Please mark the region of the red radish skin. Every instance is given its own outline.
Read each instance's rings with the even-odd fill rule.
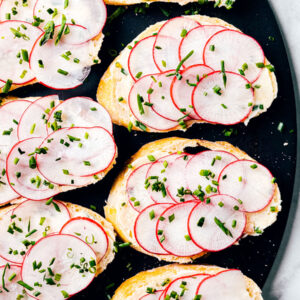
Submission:
[[[134,81],[137,81],[140,77],[151,74],[158,73],[159,71],[155,64],[153,60],[149,59],[149,57],[153,57],[152,55],[152,51],[155,42],[156,36],[150,36],[141,40],[135,44],[130,53],[128,59],[128,69],[131,76]],[[138,74],[141,73],[141,75]]]
[[[163,290],[158,290],[160,291],[155,291],[155,293],[153,294],[147,294],[140,298],[139,300],[159,300],[161,295],[163,292]]]
[[[245,230],[246,224],[247,222],[246,215],[242,212],[243,208],[236,199],[230,196],[217,194],[205,199],[204,202],[199,202],[191,211],[188,217],[188,231],[191,238],[194,243],[205,251],[212,252],[217,252],[225,249],[231,246],[241,238]],[[217,225],[215,217],[226,227],[230,234],[227,234]],[[202,226],[199,225],[200,221],[204,217]],[[210,203],[207,205],[207,199],[210,199]],[[236,221],[235,225],[232,224]]]
[[[60,230],[60,234],[70,234],[79,237],[83,241],[90,245],[93,249],[96,254],[97,258],[97,264],[101,261],[107,252],[108,248],[109,242],[107,234],[101,225],[97,222],[89,218],[83,217],[77,217],[69,220]],[[88,231],[87,233],[93,235],[91,239],[93,242],[94,238],[96,240],[91,244],[88,235],[84,236],[86,231]],[[81,234],[80,236],[77,234]]]
[[[196,201],[190,201],[174,205],[166,209],[161,215],[157,222],[156,229],[156,234],[157,240],[163,249],[170,253],[172,255],[179,257],[190,257],[195,255],[199,255],[203,250],[195,244],[191,239],[186,239],[189,235],[187,226],[189,213],[197,203]],[[165,220],[160,220],[162,216]],[[159,234],[161,229],[163,234]],[[171,230],[173,233],[172,235]]]
[[[142,210],[135,221],[134,228],[134,232],[135,238],[140,247],[147,252],[152,254],[159,255],[168,255],[169,253],[161,247],[156,238],[156,224],[158,219],[163,212],[168,208],[174,204],[167,203],[161,203],[155,204],[149,206]],[[154,217],[149,215],[154,212]]]
[[[273,182],[274,177],[270,171],[266,167],[261,164],[251,160],[238,160],[227,165],[220,174],[218,180],[219,184],[218,189],[218,193],[226,193],[242,201],[245,212],[253,213],[258,212],[266,208],[271,202],[274,196],[275,190],[275,182]],[[226,179],[222,179],[224,175],[227,175]],[[262,171],[262,174],[257,173]]]
[[[194,89],[192,95],[192,104],[195,111],[199,118],[209,123],[227,125],[232,125],[240,123],[247,119],[251,112],[254,104],[254,91],[247,79],[239,74],[226,71],[226,75],[227,81],[226,88],[224,88],[223,79],[223,74],[219,71],[208,74],[204,79],[203,77]],[[220,88],[220,95],[213,89],[215,88]],[[250,88],[246,88],[248,84]]]
[[[260,76],[263,69],[256,66],[257,63],[266,63],[264,52],[259,43],[252,37],[238,31],[227,29],[216,33],[207,41],[203,53],[203,62],[216,70],[220,70],[220,63],[223,59],[225,63],[225,70],[238,73],[244,64],[247,63],[247,68],[244,72],[247,79],[252,83],[256,81]],[[213,52],[209,49],[211,45],[214,45],[215,49]]]
[[[149,169],[152,164],[148,163],[149,164],[144,164],[136,168],[129,176],[126,183],[126,192],[128,197],[128,201],[133,209],[137,211],[138,212],[140,212],[145,208],[154,203],[155,202],[151,199],[149,194],[145,186],[146,175]],[[136,202],[140,203],[138,204],[140,205],[135,205]]]

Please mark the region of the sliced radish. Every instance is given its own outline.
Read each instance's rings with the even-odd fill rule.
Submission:
[[[160,300],[169,299],[168,297],[173,298],[175,298],[177,294],[178,295],[180,300],[189,300],[194,299],[194,297],[198,288],[199,284],[205,279],[209,277],[209,275],[201,274],[195,274],[193,275],[185,276],[177,278],[170,283],[164,291],[162,295],[161,296]],[[171,297],[171,293],[174,297]]]
[[[29,1],[24,2],[12,0],[2,0],[0,6],[0,21],[4,21],[9,19],[12,20],[26,21],[27,22],[32,23],[33,19],[33,10],[35,2],[31,0]]]
[[[174,205],[168,208],[162,213],[157,222],[156,232],[157,234],[157,239],[162,248],[171,254],[176,256],[183,257],[188,257],[200,254],[203,250],[196,245],[192,240],[188,232],[188,226],[187,226],[189,214],[198,202],[193,201],[189,201]]]
[[[51,96],[46,96],[38,99],[30,104],[24,112],[20,120],[18,127],[18,136],[19,140],[23,140],[32,137],[45,137],[48,135],[46,126],[49,115],[53,108],[59,104],[59,99],[58,95],[49,95]]]
[[[46,205],[47,201],[33,201],[27,200],[19,205],[7,215],[5,217],[1,231],[0,253],[3,258],[14,263],[22,263],[25,254],[31,246],[31,242],[33,243],[37,241],[45,235],[57,232],[59,232],[61,228],[70,218],[69,212],[65,205],[58,201],[54,201],[50,204]],[[27,241],[26,244],[22,242]]]
[[[112,134],[112,122],[110,116],[104,107],[97,102],[93,101],[93,99],[86,97],[74,97],[64,101],[53,110],[50,115],[49,120],[50,130],[52,124],[56,122],[56,123],[59,128],[74,127],[92,127],[99,126],[104,128]]]
[[[36,4],[34,8],[34,15],[42,19],[46,23],[52,19],[56,25],[61,25],[62,15],[65,15],[68,23],[74,22],[79,25],[84,27],[88,30],[85,34],[85,41],[89,40],[99,35],[103,28],[106,21],[107,15],[106,6],[102,0],[91,0],[85,1],[85,5],[82,5],[82,1],[78,0],[69,1],[67,5],[65,1],[47,0],[37,0]],[[49,14],[49,6],[53,11],[57,10],[57,14],[53,18],[54,14]]]
[[[185,171],[185,177],[187,185],[187,188],[194,192],[197,190],[204,192],[199,194],[201,200],[203,200],[204,193],[208,195],[217,192],[218,176],[225,166],[232,162],[238,159],[232,154],[228,152],[222,151],[213,151],[209,150],[201,152],[196,155],[194,155],[192,159],[190,159],[186,166]],[[201,187],[199,190],[199,186]]]
[[[194,51],[193,55],[184,63],[184,68],[196,64],[203,64],[203,51],[207,42],[211,36],[220,31],[224,30],[226,27],[215,25],[202,25],[204,26],[199,26],[189,31],[186,36],[182,40],[179,49],[179,59],[186,57],[190,51]]]
[[[133,208],[134,209],[139,212],[140,212],[145,208],[154,203],[155,202],[151,199],[149,194],[145,186],[146,175],[149,169],[152,164],[148,163],[149,164],[144,164],[135,169],[130,175],[127,181],[126,188],[126,192],[128,197],[128,201]]]
[[[195,88],[192,97],[192,104],[197,115],[202,119],[210,123],[214,123],[226,125],[231,125],[239,123],[246,119],[251,112],[254,102],[254,93],[249,82],[242,76],[238,74],[229,72],[224,73],[220,72],[213,72],[201,80]],[[224,86],[224,75],[226,78],[226,86]]]
[[[188,218],[188,231],[190,236],[194,243],[203,249],[212,252],[220,251],[234,244],[243,234],[246,224],[246,218],[243,208],[235,198],[225,195],[214,195],[204,201],[206,202],[199,202],[192,210]]]
[[[237,73],[241,70],[244,72],[248,81],[253,82],[257,80],[261,73],[262,69],[257,67],[257,63],[265,63],[265,57],[262,48],[255,39],[243,33],[233,30],[225,30],[216,33],[208,40],[203,53],[203,59],[205,64],[216,70],[220,70],[220,63],[223,59],[226,71],[231,71]],[[210,50],[214,47],[214,51]]]
[[[174,162],[179,156],[177,153],[165,156],[159,159],[151,165],[146,175],[146,182],[147,190],[150,196],[154,202],[161,203],[176,203],[171,197],[168,192],[166,188],[168,179],[166,173],[168,166]]]
[[[153,49],[156,36],[149,36],[139,41],[132,49],[129,56],[128,61],[128,66],[129,72],[134,81],[143,76],[151,74],[158,73],[159,71],[154,62],[152,54]]]
[[[150,88],[151,84],[156,81],[157,73],[152,75],[147,75],[139,79],[132,87],[129,94],[128,101],[129,106],[132,113],[135,118],[147,126],[156,130],[164,131],[165,130],[169,130],[177,126],[179,122],[174,122],[166,119],[155,113],[151,106],[148,102],[148,96],[147,92]],[[146,102],[149,105],[145,105]]]
[[[17,128],[23,113],[30,104],[32,102],[25,100],[17,100],[13,101],[10,101],[1,106],[0,107],[0,149],[2,154],[8,154],[14,144],[18,142]]]
[[[91,246],[96,254],[97,258],[97,262],[99,263],[106,253],[108,249],[108,245],[109,243],[107,235],[102,226],[97,222],[89,218],[81,217],[76,217],[78,218],[73,218],[68,221],[61,229],[60,233],[67,234],[75,235],[76,236]]]
[[[60,234],[55,234],[41,239],[32,247],[25,257],[22,267],[22,280],[34,290],[26,292],[33,294],[35,290],[41,292],[39,299],[64,299],[77,293],[86,288],[93,281],[96,271],[96,255],[91,247],[80,239],[72,235]],[[41,262],[41,268],[33,268],[34,262],[38,263]],[[60,274],[59,278],[51,275],[49,267],[54,274]],[[42,286],[36,286],[35,282],[39,282]],[[47,271],[40,273],[42,268]]]
[[[247,290],[246,282],[244,277],[240,270],[225,270],[213,276],[207,278],[201,282],[196,293],[202,296],[201,299],[210,300],[220,299],[225,300],[249,300],[253,298],[249,294]]]
[[[184,154],[169,163],[166,169],[166,177],[167,179],[166,184],[166,188],[168,193],[172,199],[176,202],[182,202],[186,201],[193,200],[192,192],[186,189],[185,170],[186,166],[190,159],[192,159],[193,155]]]
[[[150,253],[160,255],[165,255],[169,253],[163,249],[158,242],[156,238],[156,224],[160,216],[166,209],[173,204],[168,204],[160,203],[158,204],[154,204],[147,207],[140,213],[135,222],[134,227],[134,232],[135,238],[137,242],[140,246],[142,248],[146,251]]]
[[[2,285],[0,289],[0,299],[3,300],[15,300],[22,295],[23,295],[22,299],[28,299],[27,295],[23,292],[24,288],[17,282],[21,280],[21,268],[20,266],[7,264],[8,265],[0,266],[0,275],[2,279]]]
[[[15,84],[24,84],[30,82],[35,78],[35,74],[29,69],[28,58],[35,42],[42,33],[41,29],[30,24],[30,23],[18,21],[5,21],[0,24],[0,30],[1,34],[0,45],[0,79],[5,82],[10,79]]]
[[[189,18],[183,17],[177,17],[167,21],[160,29],[156,37],[156,40],[153,49],[153,53],[154,61],[159,70],[162,71],[174,69],[178,66],[179,62],[179,58],[178,51],[180,43],[183,37],[192,29],[199,26],[199,23]]]
[[[162,117],[175,122],[182,118],[182,113],[173,104],[170,91],[175,72],[175,70],[171,70],[161,74],[155,78],[158,80],[155,82],[153,81],[150,87],[151,94],[149,92],[149,102],[154,105],[152,107],[155,112]]]
[[[162,295],[163,291],[162,290],[160,291],[156,291],[153,293],[142,296],[144,297],[139,298],[139,300],[159,300],[161,295]]]
[[[70,29],[70,33],[66,35],[64,34],[57,45],[55,45],[56,38],[61,26],[56,27],[55,30],[54,38],[49,40],[45,44],[41,46],[40,43],[44,36],[44,33],[38,38],[34,46],[30,55],[30,68],[35,75],[37,80],[45,86],[55,89],[69,89],[74,88],[82,84],[89,74],[95,58],[94,47],[91,42],[82,43],[83,37],[85,37],[85,33],[86,29],[77,25],[68,25]],[[43,66],[41,68],[41,61]]]
[[[231,163],[224,168],[220,174],[218,179],[219,185],[219,192],[230,195],[242,201],[245,212],[256,212],[265,208],[272,200],[275,190],[274,177],[268,169],[262,165],[254,161],[246,160],[240,160]]]
[[[6,168],[7,178],[10,185],[13,190],[21,196],[33,200],[37,200],[46,199],[51,197],[55,195],[59,192],[58,186],[54,185],[53,183],[48,181],[38,170],[36,166],[36,161],[34,157],[36,149],[38,149],[40,145],[44,138],[30,138],[17,143],[11,150],[7,158],[6,164]]]
[[[40,148],[48,147],[47,154],[42,154],[37,156],[37,165],[39,170],[49,181],[58,183],[59,184],[69,184],[72,179],[72,176],[88,177],[99,173],[105,170],[112,162],[116,153],[116,146],[113,138],[108,131],[101,127],[93,127],[89,128],[83,127],[73,127],[69,129],[61,129],[56,131],[51,134],[41,143]],[[74,182],[75,185],[79,183]]]
[[[199,119],[199,116],[195,112],[192,106],[192,94],[195,87],[203,76],[208,74],[212,72],[213,70],[207,66],[203,65],[193,65],[180,72],[182,77],[179,81],[175,76],[170,88],[171,92],[171,96],[173,103],[178,110],[181,110],[181,113],[187,115],[193,119]]]

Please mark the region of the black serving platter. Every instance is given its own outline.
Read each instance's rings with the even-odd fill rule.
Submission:
[[[267,0],[237,0],[232,10],[213,8],[212,2],[202,5],[194,3],[182,7],[176,4],[165,4],[153,3],[148,7],[144,4],[126,8],[124,13],[117,18],[109,21],[104,29],[106,36],[100,55],[102,63],[93,67],[92,72],[83,85],[73,90],[67,91],[54,91],[38,84],[28,87],[22,88],[11,93],[20,97],[44,95],[58,93],[61,99],[66,99],[73,96],[89,96],[95,99],[98,83],[102,75],[113,59],[112,55],[119,51],[138,34],[148,26],[161,20],[173,17],[194,12],[224,19],[258,40],[262,46],[269,60],[275,65],[279,88],[279,94],[277,99],[266,113],[252,120],[246,128],[243,124],[232,127],[238,132],[228,137],[224,136],[223,131],[226,127],[209,125],[197,125],[185,132],[174,132],[163,134],[156,134],[128,132],[126,128],[114,126],[114,133],[119,152],[117,164],[104,180],[95,185],[62,194],[57,198],[86,206],[95,205],[99,213],[103,215],[103,207],[107,198],[114,179],[125,164],[126,160],[144,144],[154,140],[166,137],[175,136],[190,138],[201,138],[214,141],[225,140],[239,147],[250,155],[269,168],[276,178],[281,190],[283,202],[283,209],[274,225],[266,230],[261,237],[249,237],[241,241],[239,246],[234,246],[222,252],[211,254],[205,258],[199,259],[194,263],[216,264],[223,267],[238,268],[257,282],[259,286],[263,287],[271,268],[281,242],[288,216],[292,196],[296,161],[296,108],[290,69],[284,44],[276,21]],[[72,299],[107,299],[124,280],[143,270],[167,264],[156,259],[137,252],[129,248],[123,248],[117,254],[115,259],[101,275],[85,290]],[[109,16],[118,8],[111,6],[107,8]],[[277,129],[279,122],[284,122],[284,128],[281,133]]]

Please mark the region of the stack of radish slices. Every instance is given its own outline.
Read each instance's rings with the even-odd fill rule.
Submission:
[[[134,229],[135,238],[140,247],[149,253],[159,255],[171,255],[179,257],[191,257],[200,254],[204,251],[214,252],[223,250],[235,243],[244,235],[247,221],[247,214],[257,212],[266,208],[272,200],[275,192],[275,180],[268,169],[255,161],[237,159],[234,155],[228,152],[208,150],[195,155],[175,153],[138,167],[130,174],[127,181],[126,192],[128,196],[128,201],[133,209],[137,211]]]
[[[53,89],[70,89],[82,84],[89,73],[92,65],[99,62],[98,55],[102,40],[101,32],[106,21],[106,6],[102,0],[89,0],[84,2],[78,1],[31,0],[25,1],[3,0],[0,5],[0,32],[1,36],[0,43],[0,87],[2,86],[4,92],[8,92],[12,85],[23,85],[31,83],[35,80]]]
[[[261,87],[255,83],[259,78],[264,67],[273,70],[271,65],[265,65],[266,61],[263,50],[256,40],[238,31],[217,25],[202,25],[193,19],[185,17],[177,17],[166,22],[156,35],[147,37],[136,43],[129,54],[128,67],[131,76],[134,82],[128,97],[129,106],[134,117],[145,125],[156,130],[169,130],[179,125],[185,128],[185,121],[192,120],[204,121],[210,123],[229,125],[243,122],[250,114],[255,104],[255,95],[254,90]]]
[[[163,290],[154,291],[150,294],[147,294],[138,300],[152,300],[177,299],[185,300],[198,299],[213,300],[217,299],[232,300],[238,299],[239,300],[250,300],[249,294],[247,291],[245,279],[241,271],[233,269],[225,270],[213,275],[198,273],[186,276],[178,277],[166,285]]]
[[[1,221],[1,236],[0,247],[2,284],[1,289],[1,299],[25,299],[29,298],[40,299],[64,299],[79,292],[88,286],[95,277],[99,264],[108,251],[109,240],[106,232],[99,223],[88,218],[80,217],[72,217],[67,207],[61,202],[52,200],[44,201],[32,201],[28,200],[20,204],[3,215]]]
[[[109,114],[101,105],[89,98],[83,97],[75,97],[61,102],[56,94],[40,98],[34,101],[22,99],[7,102],[0,107],[0,180],[1,206],[21,196],[28,199],[37,200],[49,198],[63,191],[94,183],[103,178],[105,171],[110,168],[114,161],[116,154],[116,146],[112,133],[112,124]]]

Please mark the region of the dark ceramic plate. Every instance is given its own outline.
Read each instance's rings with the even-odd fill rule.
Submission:
[[[169,14],[169,18],[197,11],[202,14],[221,18],[236,26],[246,33],[256,38],[263,47],[268,58],[275,66],[279,87],[279,94],[277,99],[268,111],[257,118],[253,119],[247,127],[241,124],[234,126],[238,133],[229,137],[225,137],[223,131],[226,127],[209,125],[196,125],[185,133],[179,132],[173,132],[165,134],[129,133],[126,128],[115,126],[114,132],[119,151],[116,167],[108,174],[104,180],[95,185],[59,195],[59,199],[76,203],[88,207],[92,204],[97,207],[97,211],[103,215],[103,207],[114,179],[124,165],[126,160],[144,144],[157,139],[172,136],[179,136],[189,138],[201,138],[213,141],[225,140],[239,147],[250,155],[269,168],[277,179],[282,194],[283,208],[276,223],[265,231],[261,237],[249,237],[241,241],[239,245],[218,253],[211,254],[207,258],[199,259],[194,263],[216,264],[223,267],[239,268],[247,275],[255,280],[262,288],[269,273],[281,242],[288,216],[293,188],[296,157],[296,119],[295,100],[290,70],[284,44],[277,24],[268,2],[264,0],[238,0],[232,10],[220,9],[214,9],[212,2],[204,5],[193,4],[182,7],[175,4],[162,4],[156,3],[136,14],[136,7],[145,8],[145,4],[130,7],[120,16],[107,24],[104,31],[108,35],[105,39],[100,55],[103,64],[94,67],[91,74],[83,85],[74,90],[58,92],[62,100],[73,96],[82,95],[95,98],[97,86],[102,75],[113,59],[112,55],[115,51],[119,51],[138,34],[150,25],[167,18],[164,14]],[[155,259],[127,248],[121,250],[105,272],[98,277],[87,289],[72,299],[107,299],[124,280],[143,270],[166,264]],[[22,97],[52,94],[56,92],[40,85],[29,86],[11,93]],[[284,122],[284,128],[281,133],[277,129],[279,122]],[[117,7],[108,7],[110,15]],[[114,286],[107,288],[113,282]]]

